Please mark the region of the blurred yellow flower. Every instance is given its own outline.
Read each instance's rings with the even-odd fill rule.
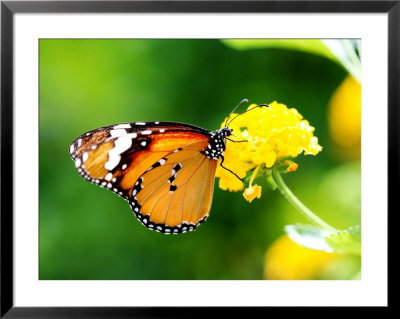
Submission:
[[[329,111],[329,124],[331,136],[335,143],[344,149],[344,153],[346,157],[355,158],[359,158],[361,150],[361,84],[351,76],[348,76],[340,85],[336,90],[331,99]]]
[[[276,240],[268,249],[265,255],[264,279],[275,280],[305,280],[318,279],[319,274],[323,271],[324,266],[329,266],[330,263],[339,257],[339,255],[335,253],[331,253],[310,249],[301,246],[292,241],[286,234]]]
[[[323,149],[318,143],[318,138],[313,135],[314,127],[310,126],[307,120],[304,120],[301,114],[295,108],[289,108],[285,105],[274,101],[267,107],[256,107],[255,103],[248,107],[248,110],[255,108],[255,109],[237,117],[229,126],[233,131],[233,138],[238,141],[246,139],[247,143],[234,143],[228,141],[224,157],[225,157],[224,166],[235,172],[240,178],[244,178],[247,172],[257,167],[264,167],[269,168],[273,167],[277,160],[297,157],[300,153],[316,155]],[[237,191],[244,189],[244,184],[232,174],[218,165],[216,176],[220,178],[219,183],[219,187],[224,190]],[[290,171],[296,170],[298,166],[292,166]],[[220,126],[225,127],[225,120]],[[231,119],[237,115],[232,113]]]

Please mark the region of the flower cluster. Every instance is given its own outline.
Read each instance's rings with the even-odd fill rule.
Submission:
[[[248,171],[254,170],[251,178],[249,187],[244,191],[244,197],[250,201],[261,196],[261,186],[251,184],[258,173],[260,168],[271,168],[282,160],[296,157],[302,153],[315,155],[323,149],[318,143],[318,139],[313,135],[314,127],[310,126],[307,120],[304,120],[301,114],[294,108],[288,108],[284,105],[277,102],[273,102],[267,107],[258,107],[254,104],[250,105],[248,110],[255,108],[255,109],[241,115],[234,119],[229,126],[233,131],[233,138],[237,141],[248,141],[237,143],[228,141],[224,157],[225,157],[224,166],[235,172],[239,177],[244,178]],[[239,191],[244,188],[244,184],[231,173],[219,166],[215,175],[220,178],[219,183],[219,187],[225,190],[235,191]],[[287,171],[293,171],[297,169],[297,164],[287,160]],[[232,113],[231,119],[237,115]],[[225,120],[221,126],[225,126]]]

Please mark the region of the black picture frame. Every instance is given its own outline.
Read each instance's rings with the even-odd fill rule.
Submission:
[[[400,1],[359,1],[1,1],[1,301],[0,316],[7,318],[105,318],[158,317],[190,317],[195,314],[197,316],[209,313],[218,316],[226,314],[227,308],[206,308],[154,307],[150,308],[136,307],[15,307],[13,300],[13,138],[13,30],[14,13],[109,13],[130,12],[189,13],[242,12],[253,13],[257,12],[298,13],[388,13],[388,19],[388,154],[388,218],[397,212],[395,201],[399,187],[399,149],[400,139],[398,122],[400,117]],[[249,311],[271,311],[265,308],[239,308],[234,310],[235,314],[249,315]],[[291,307],[289,311],[295,311],[297,315],[308,310],[303,308]],[[388,301],[389,309],[391,302],[389,297]]]

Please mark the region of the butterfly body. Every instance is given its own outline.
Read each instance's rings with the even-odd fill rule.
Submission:
[[[232,130],[227,127],[211,132],[195,126],[176,122],[133,122],[106,126],[83,134],[74,140],[70,147],[69,152],[79,173],[87,180],[100,186],[111,190],[128,201],[137,219],[147,228],[167,234],[175,234],[193,230],[208,217],[212,201],[215,173],[218,160],[222,158],[226,145],[226,138],[232,134]]]

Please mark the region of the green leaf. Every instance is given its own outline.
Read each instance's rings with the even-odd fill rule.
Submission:
[[[361,256],[361,228],[359,225],[351,227],[347,230],[339,230],[335,232],[330,232],[316,226],[303,224],[298,224],[296,225],[288,225],[284,228],[286,233],[293,241],[302,246],[307,248],[329,252],[333,252],[343,254],[351,254]]]
[[[361,255],[361,229],[360,225],[356,225],[358,226],[351,227],[347,230],[341,230],[334,234],[332,234],[325,239],[328,245],[336,252],[343,254],[350,254]]]
[[[258,39],[225,39],[221,41],[226,45],[237,50],[259,49],[266,48],[273,48],[289,50],[296,50],[318,55],[329,59],[342,66],[360,82],[361,80],[361,67],[360,60],[351,41],[347,39],[338,40],[332,39],[321,40],[319,39],[266,39],[262,40]],[[359,41],[355,41],[355,45],[359,46]]]
[[[319,227],[311,225],[301,224],[297,224],[295,225],[288,225],[284,227],[285,231],[291,240],[304,247],[312,249],[319,250],[327,252],[334,252],[333,248],[326,242],[326,237],[333,234]]]
[[[225,39],[220,41],[232,48],[238,50],[258,49],[265,48],[270,48],[285,49],[296,50],[319,55],[338,62],[336,55],[319,39],[304,39],[306,40],[298,39],[267,39],[263,40],[257,39]]]
[[[327,39],[322,41],[330,50],[336,57],[337,59],[348,72],[356,79],[361,83],[361,66],[360,59],[355,50],[355,46],[358,47],[360,42],[356,40],[351,41],[350,39],[343,39],[339,40]]]

